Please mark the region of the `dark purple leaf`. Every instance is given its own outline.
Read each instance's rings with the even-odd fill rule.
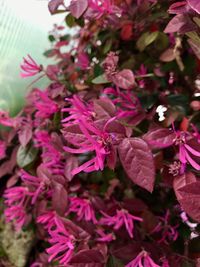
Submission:
[[[64,214],[66,211],[68,203],[68,195],[66,190],[62,184],[54,182],[53,185],[52,203],[53,209],[60,215],[64,215]]]
[[[120,144],[118,148],[120,159],[124,169],[129,177],[134,183],[151,192],[153,191],[154,184],[155,180],[155,170],[153,156],[146,142],[140,138],[125,138]]]
[[[52,0],[48,3],[48,7],[51,14],[55,14],[56,13],[59,6],[63,4],[64,0]]]
[[[116,85],[121,88],[124,89],[129,89],[134,86],[135,82],[135,78],[133,73],[132,71],[128,69],[125,69],[119,72],[115,75],[113,76],[112,80],[115,84]]]
[[[188,172],[176,177],[173,182],[173,186],[176,196],[178,200],[181,199],[181,196],[178,190],[191,183],[192,183],[196,182],[196,178],[194,174],[190,172]]]
[[[146,133],[143,137],[143,138],[148,144],[152,149],[156,149],[165,148],[171,146],[173,143],[175,138],[175,134],[174,132],[169,130],[170,129],[162,128],[155,128]]]
[[[88,6],[88,0],[72,0],[69,7],[71,13],[75,18],[79,19],[83,14],[86,10]]]
[[[199,14],[200,14],[200,1],[198,0],[187,0],[188,3],[190,7],[194,10]]]

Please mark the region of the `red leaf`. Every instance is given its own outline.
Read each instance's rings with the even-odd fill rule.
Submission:
[[[156,128],[151,130],[143,136],[143,139],[147,142],[149,146],[153,149],[165,148],[170,146],[172,145],[175,138],[175,133],[169,130],[170,129],[162,128]]]
[[[118,148],[120,159],[124,169],[129,177],[134,183],[151,192],[153,191],[153,189],[155,178],[155,169],[154,165],[153,156],[146,142],[143,140],[139,138],[125,138],[120,144]]]
[[[86,10],[88,6],[88,0],[72,0],[69,7],[71,13],[74,17],[78,19],[78,17],[79,19],[82,15]]]
[[[64,0],[52,0],[48,3],[48,7],[51,14],[55,14],[59,6],[62,5]]]
[[[53,209],[60,215],[64,215],[64,214],[66,211],[68,203],[68,195],[66,190],[63,186],[62,184],[58,183],[53,183],[53,188],[52,203]]]
[[[199,195],[200,189],[200,183],[196,178],[194,174],[190,172],[187,173],[174,179],[174,189],[178,200],[180,204],[186,213],[193,219],[199,222],[200,222],[200,193]]]
[[[132,71],[128,69],[125,69],[119,72],[115,75],[113,77],[113,82],[119,87],[123,89],[129,89],[134,86],[135,82],[135,79],[134,75]]]

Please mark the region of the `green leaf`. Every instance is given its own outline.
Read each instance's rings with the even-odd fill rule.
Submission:
[[[94,84],[106,84],[111,82],[107,80],[104,74],[102,75],[101,75],[93,79],[92,82]]]
[[[110,256],[107,262],[106,267],[122,267],[125,265],[123,263],[113,256]]]
[[[48,38],[50,42],[54,42],[55,40],[54,36],[53,35],[49,35]]]
[[[38,153],[38,150],[31,145],[29,145],[25,147],[21,146],[19,148],[17,152],[17,163],[19,167],[23,168],[27,166],[33,162],[36,158]]]
[[[153,33],[147,32],[146,32],[143,34],[142,35],[138,40],[136,45],[137,47],[141,52],[145,50],[145,48],[154,42],[157,38],[159,34],[159,32],[157,31],[155,32],[151,32]]]
[[[70,28],[74,26],[75,24],[75,18],[70,14],[69,13],[65,19],[65,21],[68,27]]]
[[[52,55],[53,50],[51,49],[47,50],[43,53],[44,56],[49,57]]]
[[[169,41],[167,36],[168,35],[162,32],[158,32],[158,35],[155,41],[155,47],[157,50],[161,50],[161,51],[166,49],[168,47]]]
[[[110,40],[107,40],[103,48],[103,54],[107,54],[111,49],[112,45],[112,39],[108,39]]]

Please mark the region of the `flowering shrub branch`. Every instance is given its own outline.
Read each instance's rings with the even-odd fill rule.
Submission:
[[[21,65],[21,77],[26,78],[31,76],[46,75],[50,82],[48,87],[43,89],[35,88],[27,95],[25,107],[15,118],[11,118],[8,112],[0,111],[0,124],[9,127],[9,131],[1,130],[0,153],[0,173],[4,203],[4,213],[5,223],[11,223],[16,232],[34,230],[36,245],[32,245],[31,258],[26,261],[30,267],[65,266],[114,267],[118,266],[135,267],[199,266],[200,251],[198,247],[200,214],[200,136],[199,132],[200,92],[199,74],[200,70],[200,5],[198,0],[179,1],[147,0],[142,1],[126,0],[71,0],[68,7],[63,0],[50,0],[48,6],[51,14],[66,13],[66,25],[75,29],[72,35],[67,34],[66,26],[55,25],[49,36],[52,46],[44,55],[54,59],[55,64],[47,66],[40,65],[28,54]]]

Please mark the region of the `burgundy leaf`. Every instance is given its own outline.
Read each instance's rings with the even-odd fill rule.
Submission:
[[[171,14],[182,14],[187,12],[187,5],[186,1],[180,1],[182,2],[177,2],[171,5],[169,8],[168,12]]]
[[[200,181],[196,181],[196,182],[188,184],[178,190],[180,194],[179,202],[184,210],[190,217],[198,222],[200,222],[200,193],[199,195],[200,189]]]
[[[123,89],[129,89],[134,86],[135,82],[135,78],[133,73],[132,71],[128,69],[125,69],[121,71],[114,75],[112,79],[115,84],[119,87]]]
[[[156,149],[165,148],[171,146],[173,143],[175,138],[175,134],[174,132],[169,130],[170,129],[162,128],[156,128],[151,130],[143,136],[143,138],[148,144],[152,149]]]
[[[115,116],[116,109],[113,103],[110,99],[106,98],[100,98],[102,99],[95,100],[94,103],[94,110],[98,119],[108,119]]]
[[[166,33],[176,33],[174,32],[183,33],[181,34],[194,30],[194,25],[188,16],[181,14],[179,14],[172,18],[166,27],[164,31]]]
[[[199,15],[200,13],[200,1],[198,0],[187,0],[187,1],[191,8],[197,12]]]
[[[72,0],[69,7],[71,13],[74,17],[78,19],[78,17],[79,19],[82,15],[86,10],[88,6],[88,0]]]
[[[111,151],[110,152],[107,157],[107,164],[110,169],[114,170],[116,165],[117,159],[117,152],[115,147],[112,147]]]
[[[78,125],[79,124],[72,124],[74,125],[65,126],[65,128],[63,130],[63,135],[68,142],[72,144],[74,143],[72,142],[78,143],[82,143],[86,142],[86,138],[81,131]]]
[[[55,14],[59,6],[62,5],[64,0],[52,0],[48,3],[48,7],[51,14]]]
[[[200,197],[199,193],[200,187],[200,183],[196,178],[194,174],[190,172],[189,172],[175,178],[173,186],[176,194],[176,196],[180,204],[184,210],[190,217],[199,222],[200,222]]]
[[[27,124],[21,127],[18,132],[18,137],[21,145],[24,147],[28,144],[32,137],[32,129],[31,125],[27,123]]]
[[[92,249],[88,250],[82,250],[79,252],[77,252],[75,256],[70,260],[70,264],[73,264],[73,266],[81,266],[85,267],[86,266],[97,267],[102,267],[105,265],[103,264],[104,260],[103,256],[98,250]],[[87,264],[91,263],[90,264],[92,263],[93,265],[85,265]],[[97,266],[96,264],[94,265],[94,263],[97,263]]]
[[[62,184],[54,182],[53,185],[52,205],[56,212],[60,215],[64,215],[64,214],[66,211],[68,203],[68,195],[66,190],[63,186]]]
[[[146,142],[143,140],[139,138],[125,138],[120,144],[118,148],[120,159],[124,169],[129,177],[134,183],[151,192],[153,191],[153,188],[155,180],[155,169],[154,165],[153,156]]]

